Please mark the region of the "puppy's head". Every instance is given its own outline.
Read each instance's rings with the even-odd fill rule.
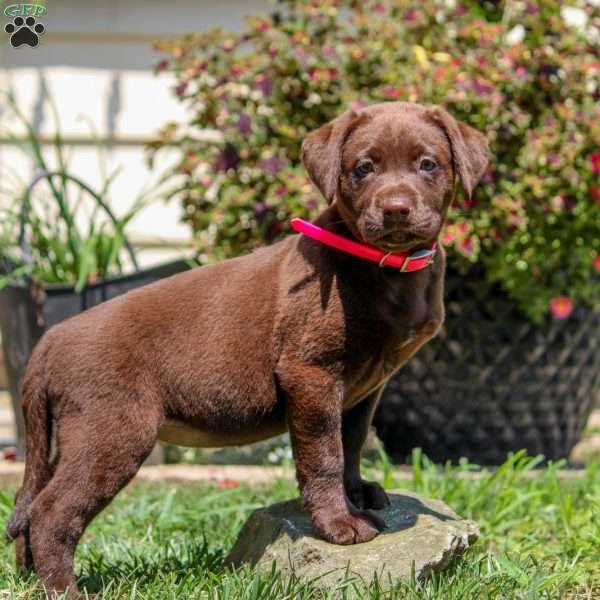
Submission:
[[[458,122],[443,109],[399,102],[390,102],[373,105],[357,111],[351,110],[306,136],[302,146],[302,159],[311,179],[331,205],[334,201],[340,214],[353,234],[387,251],[403,251],[435,239],[443,226],[448,208],[454,192],[454,177],[459,178],[468,197],[486,169],[488,158],[488,147],[484,136],[464,123]]]

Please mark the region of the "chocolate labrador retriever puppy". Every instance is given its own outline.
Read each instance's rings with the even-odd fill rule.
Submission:
[[[317,226],[383,256],[374,262],[298,234],[245,256],[189,271],[128,293],[51,328],[35,348],[23,383],[23,404],[27,428],[27,460],[24,480],[6,534],[16,542],[17,565],[35,570],[48,590],[69,591],[71,597],[79,597],[73,570],[74,550],[87,524],[132,479],[158,439],[182,445],[206,447],[246,444],[290,431],[301,496],[317,534],[337,545],[370,541],[385,525],[374,511],[389,503],[381,486],[361,479],[359,458],[377,401],[387,381],[441,326],[444,315],[442,296],[445,258],[441,247],[430,264],[385,266],[395,258],[435,246],[454,193],[456,175],[468,196],[487,167],[487,143],[482,135],[439,108],[391,101],[348,112],[305,137],[302,159],[311,179],[330,204],[316,221]],[[56,449],[51,451],[52,428],[56,435]]]

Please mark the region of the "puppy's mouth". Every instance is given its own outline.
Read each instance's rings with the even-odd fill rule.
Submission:
[[[423,237],[407,236],[408,237],[402,236],[399,238],[394,235],[389,235],[381,238],[374,244],[387,251],[400,252],[408,251],[427,241]]]
[[[437,221],[434,216],[429,216],[415,223],[406,223],[401,225],[387,226],[380,222],[370,220],[366,220],[358,226],[364,240],[368,243],[388,252],[403,252],[418,249],[419,247],[429,243],[437,236]]]
[[[376,246],[386,251],[395,252],[404,252],[415,248],[420,245],[429,242],[432,238],[423,232],[403,231],[395,231],[378,235],[371,234],[364,239],[372,245]]]

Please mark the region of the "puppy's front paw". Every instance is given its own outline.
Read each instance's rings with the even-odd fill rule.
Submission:
[[[355,480],[357,481],[346,482],[345,487],[348,498],[357,508],[364,509],[373,509],[378,510],[390,505],[390,500],[383,488],[377,483],[364,480]]]
[[[313,516],[313,525],[317,533],[326,540],[332,543],[343,545],[347,545],[361,543],[369,541],[378,535],[380,528],[386,527],[383,521],[367,511],[356,511],[356,515],[349,512],[335,513],[328,511],[322,511]]]

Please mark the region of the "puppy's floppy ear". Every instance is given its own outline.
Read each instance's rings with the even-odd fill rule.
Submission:
[[[427,113],[430,119],[443,130],[449,142],[455,169],[460,179],[466,195],[470,198],[473,190],[483,175],[487,167],[489,158],[489,147],[485,136],[465,123],[457,121],[446,111],[439,107],[432,107]]]
[[[303,163],[311,180],[330,204],[334,201],[341,172],[341,157],[343,145],[357,120],[358,114],[353,110],[349,110],[340,116],[307,135],[303,141],[301,154]]]

